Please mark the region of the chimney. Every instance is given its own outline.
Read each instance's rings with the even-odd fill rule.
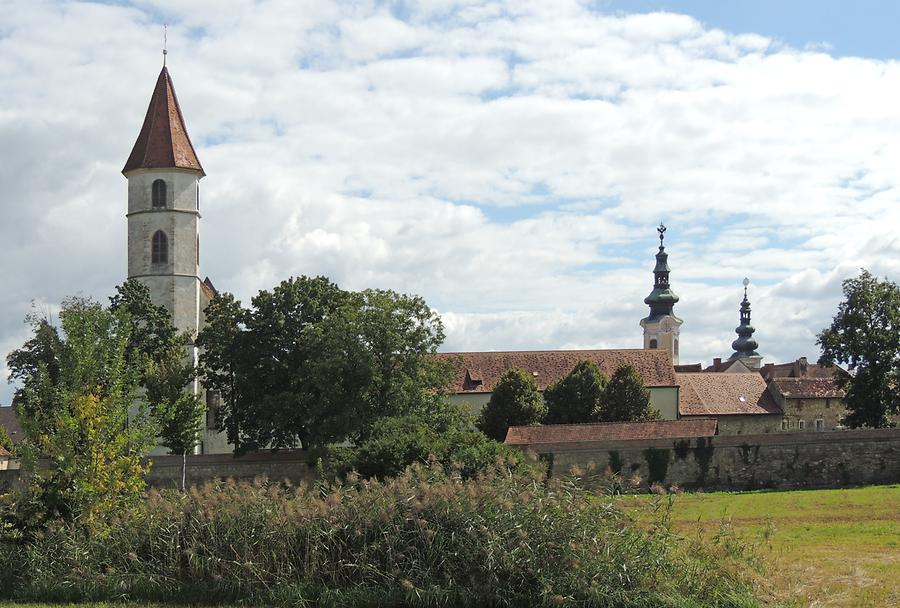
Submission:
[[[713,359],[713,371],[717,372],[721,370],[722,358],[718,357]]]
[[[763,368],[762,375],[765,381],[768,382],[772,380],[774,376],[774,363],[766,363]]]
[[[808,362],[806,357],[802,357],[798,360],[800,372],[800,377],[804,377],[807,376],[808,368]]]

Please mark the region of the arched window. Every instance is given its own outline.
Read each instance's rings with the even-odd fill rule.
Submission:
[[[649,342],[649,348],[652,349],[657,349],[658,347],[658,343],[656,339],[651,339]]]
[[[158,231],[153,234],[152,241],[151,260],[153,264],[168,264],[168,239],[163,231]]]
[[[161,179],[157,179],[152,184],[152,208],[166,208],[167,204],[167,189],[166,182]]]

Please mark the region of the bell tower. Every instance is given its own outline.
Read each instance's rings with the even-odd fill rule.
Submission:
[[[759,369],[761,364],[762,357],[756,350],[758,347],[758,343],[752,336],[756,329],[751,324],[751,307],[748,299],[747,290],[750,280],[746,277],[743,281],[744,291],[744,296],[740,306],[740,318],[739,325],[735,330],[738,337],[731,345],[734,351],[728,360],[738,359],[750,369]]]
[[[199,181],[205,174],[188,135],[169,72],[164,64],[156,82],[142,127],[129,157],[122,171],[128,182],[128,278],[137,280],[148,286],[153,303],[164,306],[170,311],[174,326],[196,337],[200,323],[201,280],[199,274]]]
[[[667,262],[668,255],[664,247],[664,235],[667,229],[662,223],[657,229],[660,242],[654,270],[654,284],[652,292],[643,301],[650,306],[650,314],[640,322],[644,335],[643,348],[649,350],[657,349],[666,350],[671,353],[673,365],[677,365],[679,361],[679,345],[680,327],[684,321],[674,315],[672,306],[679,301],[679,297],[671,290],[669,283],[670,269]]]

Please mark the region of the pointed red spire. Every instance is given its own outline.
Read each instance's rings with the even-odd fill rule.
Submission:
[[[188,135],[170,76],[164,65],[158,77],[142,128],[131,153],[122,171],[124,175],[130,171],[142,168],[177,168],[190,169],[200,172],[201,176],[205,175]]]

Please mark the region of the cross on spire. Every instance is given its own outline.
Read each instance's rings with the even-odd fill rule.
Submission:
[[[661,222],[657,230],[659,234],[660,243],[660,247],[664,246],[663,245],[664,235],[667,229],[663,223]]]
[[[166,65],[167,47],[167,24],[164,24],[164,47],[162,52],[163,56],[163,67],[167,66]]]

